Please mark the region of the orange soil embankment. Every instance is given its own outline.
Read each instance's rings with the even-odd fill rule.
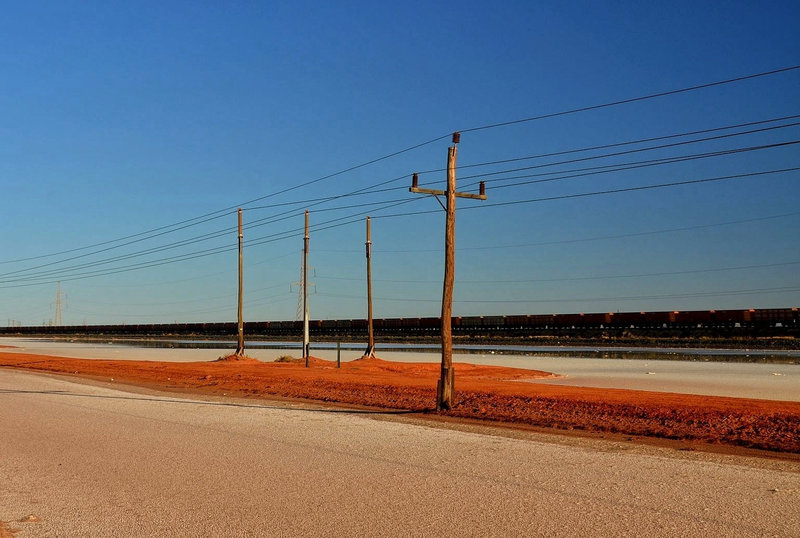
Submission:
[[[800,453],[800,403],[626,390],[560,386],[536,383],[535,379],[551,377],[547,372],[459,363],[455,365],[456,393],[454,409],[440,413],[449,416],[570,430],[579,430],[705,442],[794,453]],[[314,358],[309,369],[300,360],[278,363],[265,363],[252,359],[189,363],[79,359],[0,352],[0,366],[96,378],[160,389],[233,396],[294,398],[361,406],[418,411],[430,410],[434,404],[440,365],[427,363],[398,363],[372,358],[343,363],[339,370],[334,363]]]

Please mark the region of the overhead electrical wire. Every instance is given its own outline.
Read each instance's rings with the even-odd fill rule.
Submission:
[[[60,281],[69,281],[115,274],[180,262],[237,250],[238,246],[226,245],[185,254],[107,269],[74,274],[65,274],[56,270],[30,275],[20,276],[10,279],[0,280],[0,289],[21,287],[54,283]],[[247,242],[249,246],[254,246],[296,237],[303,232],[302,227],[254,239]],[[346,216],[328,220],[314,227],[315,230],[320,231],[351,224],[360,221],[362,217]],[[371,212],[380,211],[384,209],[412,202],[418,199],[410,198],[381,206],[372,208]],[[90,267],[90,264],[82,267],[63,268],[60,270],[69,270]]]
[[[467,209],[493,207],[603,195],[704,183],[762,176],[799,170],[800,167],[789,168],[682,181],[588,192],[496,203],[477,206],[466,206],[461,209]],[[77,274],[62,278],[55,278],[59,270],[55,270],[11,279],[0,280],[0,284],[6,284],[36,280],[49,279],[48,283],[59,280],[70,280],[110,274],[188,260],[233,250],[237,248],[233,246],[222,246],[182,255],[110,269]],[[249,244],[256,245],[287,238],[300,232],[296,231],[282,232],[250,241]],[[357,222],[351,215],[327,221],[317,230],[323,230]],[[388,218],[439,212],[434,210],[400,213],[385,215],[376,215],[372,218]],[[392,202],[370,212],[378,211],[406,203],[414,199],[410,199]],[[63,267],[61,271],[69,269]]]
[[[733,133],[666,144],[633,149],[594,156],[589,156],[550,163],[546,163],[480,174],[461,176],[461,180],[479,177],[485,177],[507,173],[561,165],[619,156],[661,149],[671,148],[684,145],[710,141],[780,129],[796,126],[800,125],[800,121],[794,123]]]
[[[179,247],[224,236],[235,231],[237,227],[229,227],[222,229],[174,242],[122,255],[112,258],[95,262],[87,262],[87,265],[109,263]],[[148,237],[136,240],[72,257],[4,273],[0,273],[0,277],[26,272],[35,269],[57,265],[70,261],[87,257],[121,247],[166,234],[177,229],[152,235]],[[246,230],[285,220],[296,216],[296,211],[285,211],[285,212],[260,219],[248,223],[243,227]],[[350,195],[346,194],[313,199],[319,203],[335,200]],[[371,204],[360,204],[320,210],[319,212],[355,207],[363,207]],[[303,200],[296,202],[287,202],[279,205],[300,205],[305,203],[309,200]],[[219,218],[219,216],[207,220],[206,222]],[[319,204],[311,204],[307,207],[312,207]],[[62,268],[55,271],[64,270]]]
[[[298,189],[328,179],[335,177],[419,148],[449,137],[450,133],[391,153],[330,174],[261,196],[252,199],[245,202],[171,224],[158,227],[138,233],[77,248],[42,255],[11,260],[1,260],[0,264],[21,262],[75,252],[122,241],[149,234],[164,231],[155,235],[154,237],[220,218],[229,212],[252,203]],[[174,227],[176,230],[167,230]]]
[[[658,230],[654,230],[583,238],[567,239],[518,244],[493,246],[463,247],[459,250],[487,250],[509,248],[520,248],[536,246],[558,245],[606,240],[620,239],[689,231],[693,231],[732,225],[747,224],[769,220],[800,216],[800,212],[788,213],[720,222],[716,223],[677,227]]]
[[[60,254],[75,252],[98,246],[102,246],[120,242],[124,240],[138,238],[123,245],[119,245],[88,254],[84,256],[75,257],[53,263],[56,264],[62,264],[71,260],[107,251],[113,248],[117,248],[157,237],[206,222],[221,218],[226,215],[220,213],[236,208],[235,206],[222,210],[179,222],[171,225],[164,226],[136,234],[117,239],[95,244],[87,247],[72,249],[58,253],[27,258],[11,261],[21,261],[39,259]],[[678,182],[665,183],[661,184],[591,192],[589,193],[579,193],[570,195],[524,200],[520,200],[512,202],[488,204],[481,207],[490,207],[502,205],[508,205],[520,203],[528,203],[542,201],[608,194],[648,189],[670,187],[674,186],[725,180],[736,178],[751,177],[760,175],[784,172],[796,170],[799,168],[789,168],[785,169],[760,172],[694,180]],[[92,262],[69,268],[62,268],[44,273],[51,275],[71,269],[81,269],[111,263],[138,256],[150,254],[173,248],[187,245],[199,240],[208,240],[229,233],[230,228],[216,232],[199,236],[156,247],[142,251],[112,258],[101,262]],[[132,270],[148,266],[150,267],[167,263],[172,263],[209,255],[216,254],[226,251],[234,250],[234,248],[222,247],[216,247],[191,253],[158,260],[129,265],[115,268],[109,271],[93,271],[79,275],[99,276],[100,273],[107,274],[111,274],[125,270]],[[445,135],[385,156],[380,158],[369,161],[341,171],[296,185],[278,192],[251,200],[242,205],[257,201],[268,197],[290,191],[333,177],[337,176],[356,169],[428,144],[446,138],[450,135]],[[799,68],[800,66],[781,70],[724,81],[665,93],[612,103],[605,105],[599,105],[582,109],[575,109],[571,111],[565,111],[563,114],[578,112],[598,108],[654,97],[716,85],[738,80],[742,80],[768,74],[786,71]],[[329,225],[317,229],[328,229],[357,222],[351,215],[328,221]],[[324,203],[344,197],[360,194],[375,194],[375,192],[368,192],[369,187],[350,193],[319,199],[315,199],[316,203]],[[527,121],[531,121],[545,117],[552,117],[552,115],[543,116],[528,118],[471,129],[462,130],[462,132],[485,129]],[[260,244],[271,241],[287,238],[292,235],[298,233],[293,231],[287,231],[262,238],[254,244]],[[769,130],[783,128],[799,124],[794,122],[794,124],[755,130],[742,133],[723,135],[716,137],[710,137],[700,141],[710,140]],[[319,212],[349,209],[360,207],[374,206],[374,203],[365,203],[363,204],[355,204],[332,208],[321,209]],[[494,164],[529,159],[535,157],[529,156],[510,160],[496,161],[489,163],[480,163],[473,165],[467,165],[462,167],[473,166],[486,166],[490,164]],[[682,158],[677,158],[673,157],[656,160],[660,164],[676,162]],[[412,200],[392,200],[389,202],[397,202],[381,208],[382,209],[409,202]],[[6,274],[14,274],[29,271],[33,269],[51,265],[54,264],[44,264],[44,265],[13,272]],[[791,144],[797,141],[788,143],[749,148],[750,150]],[[519,170],[531,169],[527,167],[526,168],[514,169],[507,171],[493,172],[492,176]],[[723,150],[725,151],[712,153],[714,156],[733,153],[738,150]],[[670,147],[674,145],[678,145],[696,142],[694,141],[685,141],[680,143],[664,145],[663,147]],[[272,216],[261,220],[267,223],[275,221],[276,217]],[[398,180],[402,178],[395,178],[381,183],[377,185],[385,185]],[[377,216],[376,218],[399,216],[403,214],[394,214],[396,215]],[[286,202],[286,205],[298,205],[302,202]],[[626,143],[619,143],[611,145],[606,145],[601,147],[608,147],[621,145]],[[410,215],[430,212],[411,212],[404,215]],[[501,178],[500,180],[505,181],[518,178]],[[751,122],[748,124],[738,124],[741,125],[750,125],[762,122]],[[594,167],[597,168],[608,168],[616,165],[608,165],[603,167]],[[507,186],[515,186],[529,183],[525,182]],[[550,163],[549,166],[553,166],[565,163]],[[620,152],[609,156],[614,156],[629,152]],[[695,156],[690,158],[702,158],[710,154],[702,156]],[[650,148],[644,148],[636,151],[645,151]],[[153,234],[148,237],[141,237],[148,234]],[[563,115],[560,112],[553,115]],[[39,274],[39,278],[42,279],[42,274]],[[792,116],[788,116],[784,118],[792,118]],[[707,132],[711,130],[705,130],[701,132]],[[715,128],[714,130],[723,129],[721,128]],[[744,151],[743,148],[737,151]],[[255,208],[245,208],[248,209],[257,209]],[[32,278],[29,274],[28,279]],[[670,135],[672,137],[679,135]],[[616,170],[622,170],[621,167]],[[771,120],[763,120],[766,122]],[[7,261],[5,263],[11,263]]]
[[[797,143],[797,141],[791,141],[782,143],[746,148],[739,148],[704,154],[697,154],[680,157],[673,157],[656,160],[620,164],[618,168],[597,172],[578,174],[498,186],[494,188],[504,188],[526,184],[561,180],[600,173],[606,173],[636,168],[643,166],[651,166],[698,158],[702,158],[783,146]],[[199,241],[212,239],[226,235],[236,228],[227,228],[221,230],[147,249],[99,261],[68,267],[74,269],[87,266],[105,264],[188,245]],[[60,264],[107,251],[118,247],[110,247],[81,255],[18,270],[1,273],[0,277],[27,272],[36,269]],[[284,220],[278,216],[272,216],[249,223],[244,229],[248,229]],[[364,203],[317,210],[317,212],[340,210],[357,207],[367,207],[374,203]],[[283,214],[287,218],[295,216],[295,211],[290,211]],[[520,179],[527,176],[515,176],[511,178],[501,178],[496,180]],[[126,245],[138,242],[143,239],[127,242]],[[322,202],[334,199],[329,197],[321,199]],[[53,271],[58,272],[68,268],[61,268]],[[401,202],[404,200],[391,200],[390,202]],[[616,165],[606,165],[601,168],[611,167]],[[553,174],[558,172],[549,172],[545,175]],[[549,165],[538,165],[537,168],[541,167]],[[156,235],[162,235],[167,232],[163,232]]]
[[[637,232],[580,238],[564,239],[521,243],[480,246],[457,247],[456,251],[516,249],[532,247],[558,245],[619,239],[698,230],[725,226],[751,223],[800,216],[800,212],[787,213],[712,223]],[[442,248],[428,249],[389,249],[373,248],[373,253],[386,254],[404,254],[430,252],[440,252]],[[317,252],[361,252],[361,250],[343,249],[317,249]]]
[[[794,292],[800,291],[800,287],[790,287],[757,288],[736,290],[724,290],[705,292],[651,295],[608,297],[583,298],[565,299],[567,298],[551,299],[521,300],[517,299],[506,301],[494,300],[482,301],[458,300],[453,302],[466,303],[529,303],[546,302],[550,303],[561,302],[590,302],[638,300],[652,300],[682,298],[733,296],[741,295]]]
[[[640,273],[616,275],[602,275],[578,277],[545,278],[529,279],[505,280],[494,279],[490,280],[478,280],[456,279],[457,283],[475,285],[486,284],[490,285],[501,284],[540,283],[585,281],[642,278],[709,273],[780,267],[795,265],[800,265],[800,261],[784,262],[715,268],[655,272],[651,273]],[[406,283],[423,284],[421,283],[441,284],[441,279],[425,281],[421,280],[373,279],[373,282]],[[317,274],[315,278],[324,280],[363,281],[363,278],[328,276]]]
[[[12,260],[2,260],[0,263],[8,263],[26,261],[70,253],[111,244],[155,232],[164,231],[182,225],[194,226],[196,221],[211,220],[239,207],[243,207],[258,201],[285,193],[335,177],[431,144],[449,137],[449,133],[407,147],[390,153],[302,183],[248,200],[244,202],[174,223],[114,239],[52,253]],[[479,126],[459,129],[463,133],[491,129],[539,120],[590,111],[669,96],[783,73],[800,69],[800,65],[794,65],[762,72],[696,85],[614,101],[556,112]]]
[[[64,267],[45,272],[29,274],[28,280],[52,275],[65,271],[106,264],[142,255],[150,254],[168,249],[193,243],[200,238],[189,239],[137,252],[100,261],[90,262],[76,266]],[[536,201],[601,194],[607,194],[615,192],[623,192],[633,190],[641,190],[647,188],[655,188],[701,182],[716,181],[738,177],[744,177],[748,175],[738,175],[716,178],[710,178],[702,180],[693,180],[686,182],[679,182],[641,187],[632,187],[628,188],[560,196],[524,201],[507,202],[499,204],[489,204],[489,206],[504,205],[510,203],[522,203]],[[54,262],[27,269],[10,272],[0,276],[6,276],[23,272],[27,272],[33,269],[64,262],[68,260],[63,260],[59,262]],[[323,211],[338,210],[355,207],[374,206],[373,202],[320,210]],[[227,231],[222,231],[200,236],[203,240],[216,237]],[[390,200],[391,205],[405,203],[410,200]],[[564,178],[562,177],[538,181],[550,181]],[[212,249],[208,252],[217,253],[220,249]],[[739,150],[725,150],[724,153]],[[774,145],[764,147],[776,147]],[[671,162],[668,158],[665,162]],[[345,220],[350,217],[343,217]],[[0,281],[4,283],[9,281]]]
[[[231,312],[233,316],[236,309],[235,305],[224,306],[183,311],[158,312],[157,314],[143,314],[121,313],[115,313],[115,315],[121,318],[132,319],[142,319],[158,317],[186,315],[204,314],[220,312]],[[282,293],[251,300],[245,301],[243,306],[251,308],[255,306],[266,304],[273,299],[287,296],[289,293]],[[73,311],[83,315],[100,315],[95,312],[81,310]]]
[[[516,182],[493,186],[492,190],[511,188],[525,185],[559,181],[603,174],[678,163],[696,160],[744,153],[790,146],[800,143],[800,139],[785,142],[756,146],[738,148],[713,152],[655,159],[642,161],[599,166],[586,168],[582,173],[575,173],[547,178]],[[559,172],[547,172],[536,174],[529,174],[500,178],[504,181],[534,177],[540,177],[544,175],[552,175]],[[465,188],[476,185],[472,183]],[[579,168],[576,172],[581,171]]]
[[[150,254],[199,242],[224,236],[236,230],[235,226],[223,229],[178,241],[98,261],[87,262],[76,266],[72,266],[51,270],[54,272],[94,265],[100,265],[131,258]],[[99,253],[108,251],[116,247],[112,247],[56,261],[16,270],[4,273],[0,273],[0,277],[3,277],[26,272],[36,269],[57,265],[70,261],[87,257]],[[268,222],[260,222],[268,219],[259,219],[259,224],[250,223],[245,229],[249,229],[261,225],[269,224],[286,219],[282,218],[270,217]],[[355,207],[362,207],[368,205],[375,205],[375,203],[346,206],[344,208]],[[296,216],[295,211],[285,215],[287,218]],[[134,243],[138,241],[134,241],[126,244]],[[319,211],[329,211],[329,209]]]
[[[515,158],[464,165],[459,165],[459,170],[469,168],[529,160],[546,157],[585,152],[661,140],[732,129],[799,118],[800,114],[769,119],[673,134],[632,140],[610,144],[592,146]],[[375,188],[403,180],[408,180],[410,174],[403,175],[376,183],[354,191],[337,195],[295,201],[283,202],[244,208],[246,210],[256,210],[276,208],[290,205],[298,206],[312,202],[323,203],[346,197],[363,196],[392,191],[405,191],[408,187],[402,186],[379,189]],[[590,157],[584,160],[598,159],[621,155],[626,153],[607,153]],[[713,140],[718,137],[712,137],[682,142],[675,145],[683,145]],[[763,131],[759,129],[726,135],[720,138],[750,134]],[[667,148],[672,145],[663,145],[639,149],[634,152],[644,151]],[[548,163],[537,166],[542,167],[555,166],[578,161],[563,161],[554,163]],[[484,173],[479,174],[460,176],[461,180],[488,176]],[[447,169],[442,168],[418,172],[418,175],[444,171]],[[770,130],[799,125],[799,122],[765,129]],[[491,174],[498,174],[527,169],[527,168],[503,170]],[[549,172],[550,175],[562,172]],[[721,150],[720,155],[725,154]]]
[[[459,170],[470,168],[556,156],[585,152],[676,138],[726,130],[800,118],[800,114],[796,114],[768,119],[672,134],[631,140],[607,144],[584,147],[507,159],[459,165]],[[244,210],[255,210],[268,209],[293,205],[301,205],[316,202],[326,202],[346,197],[370,195],[376,193],[400,190],[406,190],[406,186],[393,187],[384,189],[375,188],[403,180],[408,180],[409,174],[403,175],[379,182],[350,192],[337,195],[285,202],[281,202],[258,206],[245,207]],[[445,167],[418,172],[419,175],[446,171]],[[761,129],[732,134],[726,136],[736,136],[761,132]],[[461,176],[461,180],[476,177],[485,177],[486,174],[476,174],[471,176]],[[715,139],[711,137],[682,143],[684,144],[700,142]],[[592,158],[602,158],[618,155],[617,153],[596,155]],[[553,166],[573,161],[565,161],[556,163],[549,163],[542,166]],[[780,128],[798,125],[798,122],[793,124],[775,127]],[[649,149],[659,149],[668,146],[655,146]]]
[[[697,179],[621,188],[554,196],[544,197],[522,200],[518,200],[486,204],[480,207],[496,207],[548,201],[561,200],[621,193],[673,187],[723,181],[762,176],[800,170],[800,166],[788,168],[728,175],[709,178]],[[461,209],[472,209],[479,206],[467,206]]]
[[[611,169],[604,172],[594,172],[598,173],[605,173],[640,167],[640,165],[653,165],[670,163],[686,159],[699,158],[731,154],[731,153],[761,149],[772,148],[795,143],[791,142],[744,148],[739,148],[731,150],[725,150],[703,154],[696,154],[680,157],[673,157],[615,165],[604,165],[600,167],[593,167],[582,170],[590,170],[618,166],[618,168]],[[223,236],[236,229],[229,227],[223,229],[167,244],[123,255],[98,262],[87,262],[87,266],[97,263],[108,263],[161,251]],[[138,242],[150,238],[162,235],[169,232],[162,232],[146,238],[142,238],[119,245],[102,249],[89,253],[39,265],[0,274],[0,277],[29,271],[35,269],[56,265],[108,251],[112,249]],[[263,218],[248,223],[244,229],[249,229],[287,219],[281,217],[291,218],[295,216],[295,211],[286,211],[281,214]],[[372,194],[368,192],[363,192],[366,188],[346,194],[329,197],[318,198],[316,204],[310,204],[314,206],[326,202],[355,194]],[[512,186],[549,181],[555,181],[569,178],[580,177],[592,174],[575,174],[577,175],[559,177],[528,182],[521,182],[509,185]],[[723,137],[736,136],[800,124],[799,123],[792,124],[723,135]],[[370,204],[360,204],[356,205],[342,206],[338,208],[329,208],[317,211],[329,211],[357,207],[363,207]],[[508,178],[500,178],[490,179],[485,181],[504,181],[534,176],[535,174],[525,176],[515,176]],[[594,159],[627,153],[629,152],[620,152],[615,154],[606,154],[576,160],[578,161]],[[539,168],[558,165],[576,161],[575,160],[539,165],[532,168]],[[708,140],[709,139],[700,139],[681,142],[675,145],[680,145]],[[461,179],[504,173],[509,171],[502,171],[476,176],[467,176]],[[643,151],[664,147],[665,146],[657,146],[653,148],[641,148],[630,152]],[[295,205],[303,203],[303,201],[284,203]],[[509,170],[512,171],[530,169],[530,167]],[[559,172],[547,172],[542,175],[551,175]],[[384,184],[396,180],[396,178],[382,182]],[[504,188],[507,186],[497,186],[494,188]],[[749,122],[751,124],[764,122]],[[583,150],[568,150],[571,152]],[[678,135],[669,135],[670,138]],[[627,141],[619,144],[628,144]],[[714,128],[718,130],[723,128]],[[710,137],[714,139],[719,137]]]
[[[783,116],[748,122],[715,127],[711,128],[637,139],[571,149],[497,160],[466,164],[459,164],[459,170],[471,168],[537,159],[605,149],[678,138],[695,135],[766,124],[800,118],[800,114]],[[446,171],[445,167],[417,172],[420,175]]]
[[[462,133],[471,132],[508,126],[523,123],[601,109],[668,96],[729,84],[792,71],[800,69],[800,65],[794,65],[773,70],[697,85],[630,98],[562,111],[523,118],[463,129],[459,130]]]
[[[653,300],[683,298],[730,296],[757,294],[765,294],[795,292],[800,291],[800,287],[790,286],[786,287],[758,288],[735,290],[726,290],[703,292],[651,295],[603,297],[562,298],[552,299],[543,298],[529,299],[519,299],[499,300],[495,299],[477,300],[454,299],[453,304],[525,304],[548,303],[595,302],[603,302],[637,300]],[[403,298],[379,297],[373,299],[379,301],[395,302],[439,303],[441,299],[401,297]],[[319,296],[326,297],[363,300],[363,296],[325,293],[318,293]]]
[[[588,197],[664,188],[674,187],[695,184],[707,183],[762,176],[800,170],[800,166],[787,168],[707,178],[630,187],[553,196],[476,205],[472,206],[462,206],[460,210],[471,210],[531,203],[570,199]],[[424,210],[419,211],[376,216],[375,218],[393,218],[416,215],[439,213],[440,209]]]

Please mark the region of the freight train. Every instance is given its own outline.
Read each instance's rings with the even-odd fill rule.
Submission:
[[[799,329],[798,308],[732,310],[548,314],[488,316],[460,316],[451,318],[453,335],[487,335],[512,336],[553,331],[628,329],[658,330],[663,329]],[[141,336],[190,335],[216,336],[237,334],[236,324],[232,322],[206,323],[133,324],[115,325],[55,326],[0,327],[0,334],[61,335],[82,334],[93,335]],[[414,318],[381,318],[372,320],[375,334],[389,336],[423,336],[439,334],[440,317],[418,317]],[[357,335],[367,332],[367,319],[344,319],[340,320],[313,320],[309,322],[310,332],[319,336]],[[272,337],[302,334],[303,321],[245,322],[246,334]]]

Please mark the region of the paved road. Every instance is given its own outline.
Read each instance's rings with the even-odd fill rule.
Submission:
[[[41,536],[568,536],[800,536],[800,464],[671,451],[628,444],[526,434],[496,435],[490,430],[465,431],[430,427],[387,416],[247,402],[201,401],[121,391],[112,386],[78,384],[67,380],[0,369],[0,521],[19,531],[14,538]],[[39,521],[22,521],[31,514]]]

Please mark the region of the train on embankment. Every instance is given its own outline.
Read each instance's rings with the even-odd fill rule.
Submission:
[[[506,339],[549,335],[592,335],[600,332],[620,334],[634,332],[651,335],[666,334],[696,336],[713,332],[720,334],[734,332],[741,336],[800,336],[800,321],[797,307],[790,308],[729,310],[638,312],[625,312],[483,316],[459,316],[451,318],[453,336]],[[46,326],[0,327],[0,334],[55,336],[78,335],[99,336],[228,336],[237,334],[236,322],[210,322],[205,323],[130,324],[114,325]],[[440,333],[440,317],[412,317],[408,318],[380,318],[372,320],[376,337],[393,339],[434,337]],[[317,339],[361,338],[367,331],[367,319],[343,319],[339,320],[311,320],[309,324],[310,332]],[[303,321],[258,321],[244,323],[247,335],[271,338],[293,338],[303,332]]]

